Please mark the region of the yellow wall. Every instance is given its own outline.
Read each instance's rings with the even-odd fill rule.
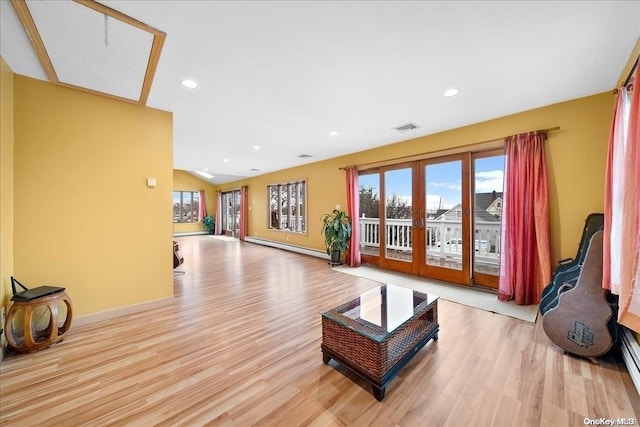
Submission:
[[[207,213],[210,215],[215,216],[216,201],[216,193],[215,186],[183,170],[173,170],[173,191],[197,191],[204,190],[206,199]],[[202,221],[197,223],[173,223],[173,232],[177,233],[200,232],[205,231]]]
[[[610,92],[553,105],[493,120],[354,154],[223,185],[222,189],[247,185],[250,205],[248,235],[325,251],[320,231],[322,214],[330,211],[339,203],[346,209],[345,173],[340,167],[352,164],[360,165],[378,161],[433,152],[500,138],[517,133],[560,126],[560,130],[550,134],[546,146],[548,173],[550,181],[550,208],[553,263],[562,258],[575,256],[586,216],[590,213],[603,211],[604,174],[607,148],[608,132],[612,116],[613,98]],[[267,230],[267,199],[266,188],[268,184],[288,181],[305,177],[308,181],[308,233],[304,235]]]
[[[1,202],[0,301],[6,302],[9,292],[9,277],[12,273],[27,285],[52,284],[66,286],[73,300],[76,316],[172,296],[171,256],[168,249],[172,232],[191,231],[172,229],[171,194],[173,189],[192,190],[196,177],[172,169],[172,115],[168,113],[52,85],[13,74],[1,60],[0,90]],[[396,144],[214,187],[204,181],[209,213],[215,212],[215,191],[249,185],[249,207],[248,235],[324,251],[319,218],[339,204],[346,206],[344,172],[339,167],[351,164],[362,164],[463,146],[524,131],[560,126],[560,131],[552,133],[546,146],[550,180],[552,248],[554,261],[575,255],[584,219],[589,212],[602,212],[604,169],[613,98],[611,93],[603,93]],[[307,234],[298,234],[267,230],[267,185],[307,178],[309,199]],[[155,177],[159,185],[154,189],[147,189],[146,177]],[[638,42],[627,68],[631,66],[640,49]]]
[[[66,287],[74,305],[74,317],[173,296],[172,273],[172,114],[16,75],[14,80],[15,154],[14,268],[16,277],[27,286],[47,284]],[[157,188],[146,188],[147,177],[157,178]]]
[[[14,75],[4,60],[0,56],[0,305],[6,307],[8,303],[8,296],[11,295],[10,280],[14,267],[13,251],[14,237],[14,218],[13,214],[14,202],[14,100],[13,86]]]
[[[248,213],[248,230],[247,235],[260,238],[318,250],[325,251],[324,238],[320,233],[321,225],[321,216],[332,211],[338,203],[346,210],[345,180],[343,171],[338,170],[340,166],[345,165],[341,159],[333,159],[326,161],[276,172],[220,186],[221,191],[238,188],[242,185],[248,185],[248,203],[250,209]],[[307,209],[307,232],[303,234],[272,230],[267,229],[268,213],[268,202],[267,185],[289,182],[306,178],[308,199]]]

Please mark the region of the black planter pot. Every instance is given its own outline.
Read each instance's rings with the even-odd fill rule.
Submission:
[[[339,265],[341,264],[340,259],[341,252],[338,250],[337,251],[333,251],[331,254],[330,261],[331,265]]]

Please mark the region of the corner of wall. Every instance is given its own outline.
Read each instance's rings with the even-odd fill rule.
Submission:
[[[635,45],[627,62],[625,66],[622,70],[616,85],[616,87],[620,87],[624,82],[633,70],[634,65],[640,56],[640,36],[637,40]]]
[[[0,56],[0,92],[2,96],[0,100],[0,236],[0,305],[2,313],[6,313],[8,304],[9,286],[9,278],[13,274],[14,266],[13,250],[14,240],[14,122],[14,73]],[[4,358],[6,342],[3,332],[0,338],[0,361]],[[4,315],[2,315],[2,324],[0,328],[4,329]]]

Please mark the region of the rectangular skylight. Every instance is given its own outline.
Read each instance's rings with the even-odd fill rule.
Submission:
[[[205,178],[210,179],[214,177],[214,176],[206,172],[202,171],[195,171],[193,172]]]

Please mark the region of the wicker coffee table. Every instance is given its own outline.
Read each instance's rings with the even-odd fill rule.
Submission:
[[[387,284],[364,293],[357,298],[322,314],[322,344],[323,360],[326,365],[332,358],[372,384],[374,396],[380,401],[384,398],[386,386],[431,338],[437,341],[439,327],[437,319],[437,296],[425,294],[408,288]]]

